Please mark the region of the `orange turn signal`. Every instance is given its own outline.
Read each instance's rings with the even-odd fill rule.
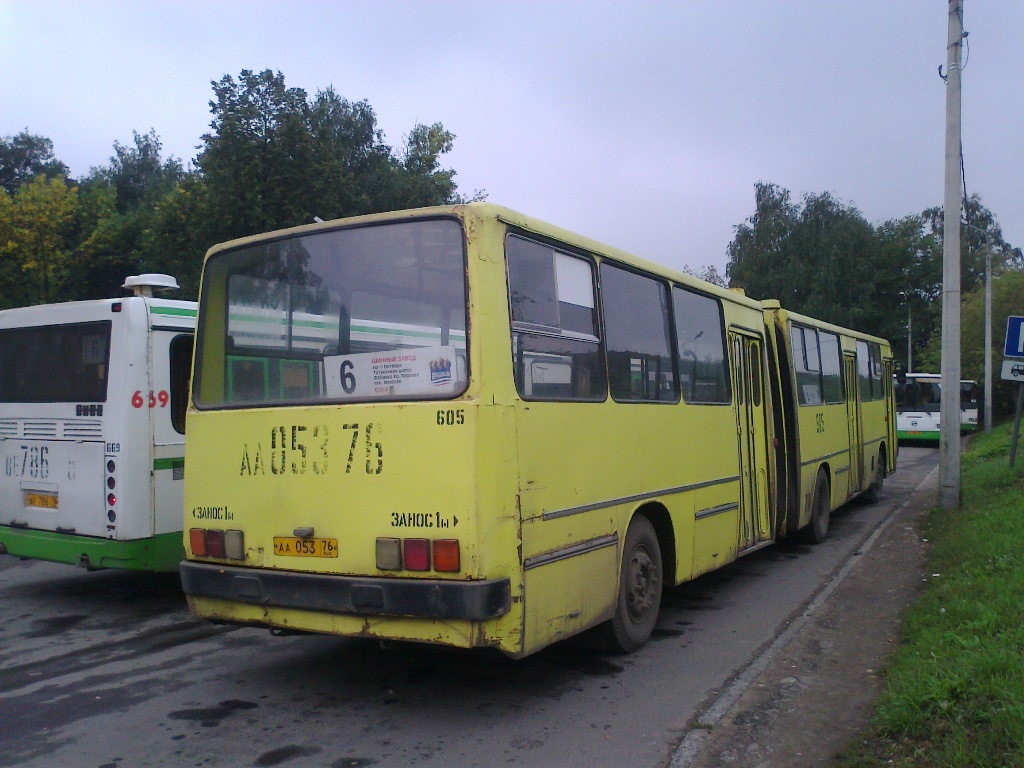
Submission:
[[[204,529],[194,528],[189,531],[190,546],[193,556],[206,557],[207,553],[205,534]]]
[[[437,539],[432,542],[434,569],[439,572],[458,572],[460,569],[460,552],[458,539]]]

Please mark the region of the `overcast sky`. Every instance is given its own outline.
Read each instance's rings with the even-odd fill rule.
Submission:
[[[155,129],[167,154],[193,160],[202,134],[209,130],[211,81],[245,69],[281,71],[288,85],[314,93],[330,86],[349,101],[368,100],[390,145],[399,147],[414,124],[440,122],[456,135],[454,150],[443,159],[465,194],[486,189],[488,199],[668,265],[724,268],[733,228],[753,213],[755,182],[774,182],[799,195],[827,191],[855,206],[873,223],[916,213],[943,200],[945,87],[936,69],[946,61],[947,3],[943,0],[706,0],[702,2],[621,2],[371,0],[367,2],[273,2],[222,0],[147,2],[0,0],[0,136],[12,136],[24,129],[52,139],[56,155],[78,176],[109,162],[113,143]],[[1009,242],[1024,247],[1024,3],[1017,0],[964,0],[970,53],[963,76],[963,140],[967,186],[995,213]]]

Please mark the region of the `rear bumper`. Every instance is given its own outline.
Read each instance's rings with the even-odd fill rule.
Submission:
[[[401,616],[440,619],[458,619],[478,621],[501,617],[510,610],[511,600],[510,580],[460,581],[427,579],[371,578],[324,575],[226,566],[184,561],[179,565],[183,590],[188,596],[210,598],[255,605],[298,609],[340,614]]]
[[[184,554],[182,533],[174,532],[138,540],[117,540],[17,527],[0,526],[0,552],[21,558],[63,563],[94,569],[112,568],[151,571],[175,571]]]

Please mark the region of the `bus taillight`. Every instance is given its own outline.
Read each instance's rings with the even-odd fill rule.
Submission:
[[[244,541],[243,531],[239,530],[213,530],[194,528],[189,530],[189,542],[193,556],[240,560],[245,560]]]
[[[382,537],[376,539],[376,565],[379,570],[394,571],[398,570],[425,571],[433,570],[438,572],[457,573],[461,568],[460,546],[458,539],[439,539],[433,540],[417,538],[405,539]]]
[[[415,571],[425,571],[430,570],[430,542],[426,539],[404,539],[404,553],[405,569]]]
[[[207,552],[205,536],[206,532],[202,529],[192,528],[189,533],[190,539],[190,545],[193,555],[200,557],[207,557]]]
[[[432,542],[432,550],[434,565],[434,570],[441,572],[458,572],[460,569],[460,559],[459,544],[458,540],[452,539],[439,539]]]

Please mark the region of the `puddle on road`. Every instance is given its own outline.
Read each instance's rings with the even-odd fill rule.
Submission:
[[[227,700],[221,702],[215,707],[200,709],[178,710],[168,714],[168,718],[176,720],[198,721],[204,727],[216,727],[220,725],[220,721],[239,711],[249,710],[259,707],[256,703],[237,700]]]

